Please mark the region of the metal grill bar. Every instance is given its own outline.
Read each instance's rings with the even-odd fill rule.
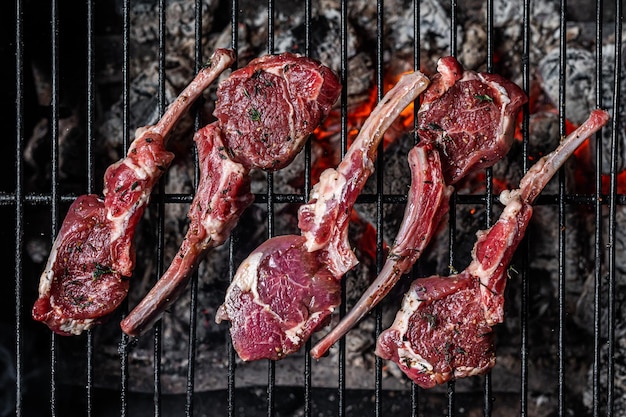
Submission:
[[[95,104],[95,93],[94,88],[95,84],[94,61],[94,21],[93,0],[88,0],[86,13],[87,23],[87,72],[86,76],[87,80],[86,123],[87,188],[86,192],[90,194],[94,193],[95,186],[94,163],[94,132],[95,112],[94,108]],[[86,412],[88,417],[92,417],[93,407],[93,373],[94,337],[92,329],[87,331],[86,350],[86,402]]]
[[[24,192],[23,185],[24,181],[23,166],[24,130],[25,130],[24,115],[24,17],[23,4],[22,0],[17,0],[15,12],[15,28],[16,64],[15,69],[16,79],[16,100],[15,105],[16,121],[15,142],[16,146],[15,157],[15,173],[16,177],[15,192],[15,331],[16,335],[15,342],[15,368],[16,390],[15,403],[16,417],[22,417],[22,409],[24,376],[23,365],[23,349],[24,343],[22,333],[23,324],[22,320],[23,280],[23,275],[24,219]]]
[[[487,0],[486,18],[487,40],[487,72],[493,72],[494,48],[494,42],[493,38],[494,34],[493,19],[493,0]],[[493,209],[492,205],[493,199],[493,169],[489,166],[485,171],[486,175],[485,180],[485,228],[492,227]],[[485,376],[483,387],[483,413],[485,417],[491,416],[493,405],[493,398],[491,378],[491,370]]]
[[[384,239],[383,233],[384,229],[383,222],[383,215],[384,211],[382,197],[384,190],[384,174],[385,166],[382,140],[378,147],[376,161],[376,167],[375,174],[377,199],[376,200],[376,268],[377,274],[382,269],[385,260],[383,251]],[[377,104],[383,99],[384,93],[384,80],[385,74],[384,65],[384,31],[385,27],[384,4],[383,0],[377,0],[377,7],[376,36],[376,68]],[[376,357],[374,373],[375,373],[375,414],[377,417],[382,415],[382,372],[383,362],[380,357]],[[375,310],[375,335],[377,338],[383,330],[382,317],[382,311],[379,305]]]
[[[236,353],[229,339],[227,348],[228,356],[227,408],[228,416],[231,417],[235,415],[235,367]],[[239,7],[238,0],[231,0],[231,47],[237,54],[238,48],[238,41]],[[236,227],[229,240],[229,249],[228,258],[229,266],[228,273],[231,282],[236,272],[236,267],[234,259],[238,229]]]
[[[267,190],[266,194],[267,202],[267,215],[268,239],[275,235],[274,229],[275,222],[274,213],[274,174],[270,172],[267,173]],[[267,415],[272,417],[275,413],[275,394],[276,372],[276,365],[274,361],[268,360],[267,409]],[[275,31],[274,24],[274,0],[268,0],[267,7],[268,7],[267,16],[268,23],[267,48],[268,54],[274,54],[274,35]]]
[[[449,205],[449,218],[448,222],[449,226],[449,265],[453,266],[455,262],[456,221],[457,194],[455,190],[450,198]],[[456,57],[457,55],[457,0],[451,0],[450,5],[450,24],[451,28],[450,37],[450,55]],[[447,383],[447,412],[448,416],[453,417],[456,412],[456,408],[455,381],[452,380]]]
[[[608,299],[608,349],[607,354],[608,358],[614,358],[615,348],[615,337],[616,301],[615,297],[616,265],[615,232],[617,227],[616,216],[617,174],[617,165],[618,133],[619,126],[616,116],[611,121],[612,134],[611,142],[610,197],[609,205],[610,209],[609,218],[609,258],[608,262],[609,270]],[[621,0],[615,0],[615,31],[616,35],[615,44],[613,109],[616,115],[621,104],[621,86],[622,44],[622,25],[623,13]],[[607,416],[614,416],[615,383],[615,365],[614,360],[609,360],[607,368]]]
[[[420,9],[420,5],[418,0],[413,0],[413,33],[414,37],[413,54],[413,69],[416,71],[421,68],[421,61],[420,57],[421,51],[420,44],[421,46],[421,30],[420,20],[421,16]],[[411,389],[410,393],[411,397],[411,417],[417,417],[419,414],[419,401],[420,399],[418,385],[411,381]],[[413,143],[416,144],[419,142],[419,137],[417,132],[418,122],[418,116],[419,104],[421,103],[421,99],[419,96],[414,105],[413,118],[414,116],[413,133]],[[412,279],[417,278],[416,269],[418,268],[414,268],[410,273]],[[421,264],[419,259],[417,265]]]
[[[305,343],[304,368],[304,408],[303,413],[304,417],[312,417],[312,358],[310,354],[312,343],[310,339]],[[311,158],[311,139],[306,142],[304,149],[304,171],[303,198],[304,203],[308,198],[307,196],[311,189],[311,171],[312,167]],[[304,5],[304,17],[305,31],[304,40],[305,56],[311,56],[311,45],[312,7],[311,0],[305,0]]]
[[[522,265],[520,276],[521,282],[520,331],[520,411],[520,416],[524,416],[528,415],[528,398],[529,394],[528,389],[529,384],[528,379],[529,373],[528,344],[529,301],[530,293],[528,271],[529,245],[529,239],[525,239],[525,245],[519,245],[523,252],[521,259]],[[530,0],[524,0],[523,15],[522,79],[522,88],[528,97],[530,89]],[[523,172],[528,172],[528,167],[529,122],[530,118],[529,104],[527,102],[522,109],[522,164]]]
[[[340,97],[341,124],[340,137],[340,154],[343,157],[347,151],[348,127],[347,121],[348,111],[347,103],[348,99],[347,83],[348,77],[348,14],[347,2],[342,1],[340,13],[341,17],[341,41],[340,52],[341,56],[340,71],[340,80],[342,85],[342,89]],[[338,406],[337,413],[338,417],[342,417],[346,415],[345,390],[346,341],[344,337],[339,341],[338,352],[338,392],[337,396],[338,400]],[[346,313],[346,285],[345,280],[342,280],[341,287],[341,304],[339,307],[339,315],[343,317]]]
[[[57,0],[52,0],[51,5],[51,50],[52,54],[51,67],[51,90],[52,94],[51,103],[51,193],[52,200],[51,211],[51,238],[53,242],[59,228],[58,222],[60,214],[59,201],[60,201],[59,184],[59,141],[59,67],[59,28],[58,5]],[[57,412],[57,355],[58,355],[56,335],[52,333],[50,339],[50,408],[52,417],[55,417]]]
[[[600,352],[601,348],[600,343],[600,318],[602,266],[601,256],[602,250],[602,238],[603,234],[602,225],[602,207],[600,193],[601,195],[602,182],[601,173],[603,170],[601,147],[602,143],[602,137],[600,132],[595,138],[596,152],[595,157],[596,173],[595,171],[594,231],[594,253],[595,255],[594,266],[593,324],[594,328],[593,349],[592,378],[592,413],[593,417],[598,417],[600,413]],[[595,101],[596,107],[602,107],[602,48],[596,47],[595,53],[596,63],[596,94]],[[602,19],[602,0],[596,0],[596,45],[601,45],[603,32]]]
[[[564,351],[565,347],[564,334],[565,313],[564,315],[565,301],[565,249],[566,235],[565,230],[566,226],[565,213],[566,208],[564,199],[565,191],[565,180],[564,171],[560,170],[558,174],[558,194],[559,198],[558,209],[558,221],[559,225],[558,242],[558,269],[559,275],[557,295],[558,303],[557,363],[558,369],[558,415],[563,416],[565,412],[565,364]],[[566,0],[561,0],[560,5],[559,48],[560,52],[559,61],[559,95],[558,99],[559,123],[559,133],[562,138],[566,133],[565,127],[566,117],[565,113],[566,91],[566,54],[567,52],[565,34],[566,30]]]
[[[165,57],[166,19],[165,12],[166,4],[165,0],[159,0],[157,5],[158,11],[158,85],[157,105],[160,118],[163,114],[166,108],[165,85]],[[153,396],[154,416],[157,417],[161,415],[162,404],[161,397],[161,373],[162,341],[163,323],[161,319],[154,325],[153,344],[153,379],[154,391]],[[165,209],[163,197],[165,193],[165,184],[164,179],[161,179],[158,184],[157,218],[156,255],[156,279],[162,275],[164,271],[164,242],[165,236],[164,225]]]
[[[122,6],[122,15],[123,21],[122,34],[123,38],[122,47],[122,100],[123,104],[122,113],[122,136],[123,152],[126,153],[129,146],[129,127],[130,78],[130,0],[124,0]],[[128,414],[129,360],[128,353],[129,345],[129,338],[125,333],[121,332],[121,337],[119,349],[120,361],[120,417],[126,417]],[[121,304],[121,309],[125,312],[124,315],[128,314],[128,301],[126,300]]]
[[[185,396],[185,417],[191,417],[194,412],[194,394],[195,380],[197,333],[196,329],[197,323],[198,293],[198,274],[196,270],[191,278],[190,287],[189,328],[188,335],[189,339],[187,360],[188,364],[186,379]],[[202,0],[195,0],[194,5],[194,47],[195,73],[198,73],[202,65],[202,46],[201,42],[202,30]],[[197,149],[194,145],[194,190],[197,189],[200,175]],[[194,131],[200,130],[202,121],[199,113],[196,113],[194,121]]]

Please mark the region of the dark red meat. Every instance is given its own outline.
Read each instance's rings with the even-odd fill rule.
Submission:
[[[308,251],[304,248],[305,238],[301,236],[280,236],[262,243],[241,265],[236,276],[237,283],[229,289],[228,298],[219,313],[221,320],[226,314],[231,323],[231,335],[235,348],[243,360],[252,360],[266,358],[277,360],[298,349],[305,342],[309,335],[328,320],[333,307],[340,303],[340,287],[317,253]]]
[[[200,158],[200,181],[189,216],[191,223],[184,242],[169,268],[146,296],[120,324],[127,334],[135,336],[148,329],[177,298],[188,283],[190,276],[204,255],[211,249],[222,244],[253,197],[249,191],[248,170],[252,168],[275,169],[286,165],[294,159],[308,137],[328,113],[340,94],[341,88],[335,73],[315,60],[297,55],[285,53],[256,59],[247,66],[235,72],[220,84],[215,114],[219,119],[217,123],[200,131],[195,137]]]
[[[32,314],[34,319],[45,323],[54,331],[60,334],[78,334],[92,327],[117,307],[124,298],[128,289],[127,277],[131,275],[135,263],[133,241],[135,228],[149,202],[152,189],[171,162],[173,155],[165,149],[166,139],[177,122],[214,79],[234,61],[234,53],[229,50],[221,49],[216,51],[209,66],[205,67],[170,106],[156,125],[138,129],[126,157],[108,168],[104,180],[104,201],[94,195],[80,196],[71,207],[61,227],[40,280],[39,297],[34,306]]]
[[[521,107],[526,101],[526,95],[516,86],[498,76],[465,71],[453,57],[446,57],[439,60],[437,73],[426,91],[418,114],[420,126],[418,131],[421,141],[409,154],[409,162],[412,174],[411,186],[402,224],[384,265],[377,278],[365,292],[353,308],[311,351],[313,357],[319,358],[387,295],[403,274],[409,271],[429,243],[441,219],[447,212],[449,199],[452,189],[446,185],[457,181],[471,172],[492,165],[503,157],[512,144],[515,120]]]
[[[224,135],[224,141],[232,158],[246,167],[274,170],[287,166],[303,146],[307,138],[326,116],[338,98],[341,86],[338,78],[329,68],[312,59],[288,53],[277,55],[270,55],[253,60],[245,67],[233,72],[229,78],[220,84],[217,94],[218,98],[214,114],[220,122]]]
[[[491,330],[492,326],[504,320],[504,292],[507,279],[506,271],[513,255],[524,234],[532,214],[532,203],[559,168],[581,143],[601,128],[608,120],[608,113],[596,109],[583,125],[567,137],[557,149],[537,162],[522,179],[519,189],[502,193],[500,198],[505,207],[497,222],[489,230],[478,232],[478,238],[473,250],[471,263],[463,272],[447,277],[435,276],[414,281],[404,298],[402,305],[391,327],[380,334],[377,343],[376,354],[384,359],[392,360],[414,381],[423,388],[429,388],[449,380],[484,373],[496,364]]]
[[[129,282],[115,270],[111,269],[110,235],[111,231],[108,222],[102,221],[106,216],[103,201],[93,194],[78,197],[71,206],[61,228],[39,286],[39,293],[44,295],[35,302],[32,313],[34,319],[45,323],[56,332],[62,334],[80,333],[85,328],[91,327],[99,318],[112,312],[126,296]]]
[[[477,287],[479,282],[466,272],[450,279],[435,277],[420,279],[413,284],[404,298],[421,303],[419,309],[404,321],[396,320],[393,327],[381,334],[378,340],[376,353],[380,356],[398,363],[402,370],[418,385],[424,388],[429,388],[455,377],[455,373],[468,372],[465,376],[482,373],[495,365],[495,351],[491,327],[486,324]]]
[[[507,154],[512,144],[518,111],[527,100],[526,95],[518,86],[498,75],[464,70],[454,57],[444,57],[439,60],[437,68],[438,72],[431,79],[431,85],[424,95],[422,104],[418,113],[418,134],[421,140],[434,143],[440,151],[446,184],[452,185],[471,171],[493,165]]]
[[[188,214],[190,221],[189,229],[178,252],[169,268],[146,296],[121,323],[122,330],[128,334],[135,336],[147,329],[156,321],[170,304],[174,302],[185,288],[192,273],[196,268],[200,259],[211,249],[224,243],[244,210],[253,202],[254,198],[250,191],[250,179],[247,170],[241,164],[234,162],[226,155],[222,140],[220,128],[216,122],[204,127],[195,134],[194,138],[197,148],[200,173],[200,180]]]
[[[388,92],[367,120],[337,169],[326,169],[312,191],[309,203],[301,207],[299,214],[299,226],[302,231],[302,236],[295,235],[275,237],[262,244],[241,264],[227,292],[225,301],[218,311],[216,321],[230,320],[233,345],[242,360],[269,359],[280,359],[298,350],[315,331],[326,322],[339,303],[340,278],[358,262],[347,240],[347,229],[352,207],[366,180],[373,170],[377,146],[384,133],[405,107],[412,102],[428,85],[428,79],[419,73],[404,75],[397,85]]]

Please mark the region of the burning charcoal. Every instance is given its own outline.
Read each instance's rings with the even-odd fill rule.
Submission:
[[[193,39],[195,32],[195,2],[191,2],[182,0],[171,0],[166,3],[165,20],[167,37],[173,42],[183,42],[187,39]],[[131,17],[131,33],[130,40],[138,44],[153,43],[158,42],[158,14],[159,12],[157,3],[152,1],[140,0],[131,3],[131,9],[130,13]],[[199,3],[203,13],[202,24],[202,33],[206,33],[212,29],[213,21],[212,17],[219,3],[217,0],[203,0]]]
[[[622,81],[621,84],[621,96],[620,107],[617,112],[617,129],[615,133],[616,137],[617,149],[616,155],[617,163],[616,168],[619,173],[626,169],[626,104],[623,98],[626,97],[626,83],[622,80],[626,80],[626,65],[624,65],[624,51],[622,51],[623,60],[620,72]],[[603,46],[602,55],[603,59],[602,64],[602,105],[606,107],[611,114],[615,113],[615,109],[613,109],[614,85],[615,47],[614,43],[609,43]],[[609,174],[612,166],[611,157],[612,129],[604,129],[602,136],[602,173]],[[595,141],[592,146],[595,151]]]
[[[567,47],[565,77],[565,91],[567,104],[566,111],[566,118],[576,124],[582,123],[587,115],[595,106],[595,74],[596,62],[594,54],[587,50]],[[559,93],[559,68],[560,52],[557,48],[547,54],[539,63],[538,69],[541,77],[541,85],[548,95],[554,105],[558,107]]]
[[[158,6],[155,2],[140,1],[131,3],[130,46],[132,50],[129,63],[130,91],[128,106],[129,112],[129,127],[132,133],[137,127],[156,122],[159,114],[157,96],[159,81],[158,58],[158,38],[159,26]],[[165,14],[166,31],[165,46],[165,65],[167,69],[167,76],[165,80],[165,102],[171,102],[194,75],[194,60],[195,2],[174,0],[168,2]],[[124,153],[120,144],[124,136],[122,130],[123,100],[121,96],[105,113],[97,131],[98,152],[108,157],[109,161],[115,161]],[[189,133],[192,127],[191,118],[185,118],[170,138],[170,146],[183,148],[186,152],[191,144]],[[201,0],[203,14],[202,25],[202,34],[209,33],[213,26],[212,16],[219,2],[212,0]],[[203,57],[209,57],[215,48],[228,47],[229,43],[203,42]],[[186,141],[177,145],[180,140]]]
[[[494,25],[497,41],[494,45],[499,63],[502,67],[499,71],[516,83],[521,81],[521,57],[523,21],[520,17],[524,15],[522,2],[494,2]],[[555,0],[543,1],[531,1],[531,2],[529,20],[530,24],[529,61],[535,63],[544,57],[547,51],[559,46],[559,2]],[[482,16],[486,15],[486,2],[481,2],[482,8],[481,12]],[[535,65],[530,70],[534,71]]]
[[[487,44],[487,34],[482,24],[470,23],[465,28],[465,37],[466,41],[461,44],[461,49],[459,52],[459,60],[463,62],[465,67],[469,69],[476,69],[485,62],[487,54],[486,46]]]
[[[422,56],[421,65],[429,72],[435,73],[436,63],[439,57],[450,54],[450,35],[452,31],[450,13],[445,7],[444,2],[436,0],[420,1],[419,16],[420,34],[419,45]],[[409,1],[399,0],[385,3],[385,16],[387,16],[385,41],[388,45],[386,49],[393,51],[411,62],[415,43],[414,35],[412,26],[414,9]],[[457,25],[456,30],[457,41],[459,45],[463,43],[465,35],[462,26]],[[371,27],[375,27],[375,21],[371,22]]]
[[[626,232],[623,227],[617,227],[615,233],[615,253],[616,259],[615,266],[616,270],[615,277],[615,284],[617,300],[617,313],[619,323],[626,323]],[[594,285],[595,278],[591,270],[589,272],[584,286],[584,290],[578,300],[577,310],[575,318],[581,329],[586,329],[590,332],[594,327]],[[602,271],[600,308],[601,320],[604,324],[608,322],[608,294],[606,290],[607,281],[606,278],[607,271]],[[626,208],[619,206],[616,209],[616,224],[622,224],[626,221]],[[605,326],[600,329],[601,337],[607,338],[607,328]],[[608,227],[609,214],[605,214],[603,219],[604,227]],[[609,256],[607,251],[598,255],[602,257]]]
[[[144,71],[130,82],[129,109],[129,125],[131,132],[139,126],[153,123],[158,119],[159,113],[157,96],[158,86],[158,67],[156,63],[144,66]],[[123,131],[123,111],[124,101],[121,96],[105,114],[97,132],[98,136],[98,151],[110,161],[117,161],[123,153],[122,147]],[[172,65],[171,75],[165,79],[165,102],[172,102],[185,84],[193,75],[193,67],[190,61],[172,56],[170,61]],[[173,133],[170,146],[183,148],[185,152],[190,146],[190,142],[180,143],[181,140],[188,141],[188,134],[193,127],[191,117],[186,116],[177,129]]]
[[[607,371],[611,361],[614,366],[614,374],[613,411],[614,415],[618,416],[626,415],[626,298],[624,294],[626,291],[626,287],[623,281],[624,274],[619,272],[616,276],[620,281],[616,288],[616,314],[615,341],[613,357],[609,357],[608,352],[608,346],[605,342],[601,344],[600,360],[598,365],[599,373],[599,385],[600,413],[607,413],[607,408],[606,403],[601,400],[608,396],[607,383],[608,378]],[[590,366],[587,376],[587,385],[583,394],[583,402],[590,412],[593,408],[593,368]],[[601,316],[602,323],[609,323],[606,320],[606,300],[604,296],[601,301],[602,317]],[[606,294],[605,283],[603,283],[603,293]],[[622,206],[617,211],[624,211]],[[623,242],[619,245],[623,248]],[[607,329],[602,329],[603,333]]]

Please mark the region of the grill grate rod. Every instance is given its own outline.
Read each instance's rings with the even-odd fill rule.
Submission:
[[[494,5],[492,0],[487,0],[486,20],[487,42],[487,72],[493,72],[494,50],[494,44],[493,9]],[[485,228],[489,228],[492,226],[493,216],[493,169],[489,166],[485,171]],[[492,415],[493,401],[492,383],[491,378],[492,374],[490,370],[485,376],[483,386],[483,415],[486,417]]]
[[[196,355],[196,336],[198,296],[198,283],[199,277],[196,269],[191,277],[190,288],[189,325],[187,363],[188,363],[187,370],[185,392],[185,417],[191,417],[194,413],[194,397],[195,377]],[[195,74],[199,72],[203,64],[201,39],[202,33],[202,0],[195,0],[194,5],[194,46]],[[194,169],[194,178],[193,180],[194,190],[197,189],[200,174],[197,149],[194,145],[193,149]],[[196,112],[194,119],[194,131],[200,130],[202,122],[199,112]],[[199,98],[200,102],[203,98]]]
[[[413,33],[414,37],[413,54],[413,69],[416,71],[421,68],[421,63],[420,56],[421,52],[420,43],[420,35],[421,31],[420,20],[421,16],[420,9],[420,5],[418,0],[413,0]],[[411,417],[417,417],[419,414],[419,387],[413,382],[411,382]],[[419,140],[417,132],[418,122],[418,116],[417,114],[421,103],[421,99],[419,96],[414,105],[413,114],[414,119],[413,130],[413,143],[417,144]],[[414,268],[411,272],[411,279],[417,278],[415,271],[418,268]],[[420,260],[418,260],[419,265]]]
[[[454,191],[451,196],[449,202],[449,237],[449,265],[454,265],[455,261],[456,224],[456,217],[457,195],[456,191]],[[450,53],[453,57],[457,56],[457,0],[450,0],[450,25],[451,29],[450,34]],[[452,380],[447,383],[447,415],[450,417],[454,417],[456,407],[455,382]]]
[[[235,382],[236,354],[230,338],[228,338],[227,347],[228,364],[227,375],[227,412],[229,417],[233,417],[236,411],[235,390]],[[231,46],[237,56],[239,38],[238,34],[239,18],[239,4],[238,0],[231,0]],[[229,240],[228,265],[229,280],[231,283],[236,271],[236,267],[234,259],[235,250],[236,250],[237,233],[239,229],[235,227]],[[237,62],[235,62],[234,67],[237,67]]]
[[[312,343],[310,339],[305,344],[304,348],[305,352],[304,357],[304,408],[303,413],[304,417],[312,417],[312,358],[310,354]],[[311,188],[311,171],[312,167],[311,158],[311,139],[306,141],[303,151],[304,155],[304,168],[303,201],[307,201]],[[311,21],[312,7],[311,0],[305,0],[304,5],[304,24],[305,28],[304,51],[305,56],[310,56],[311,42]]]
[[[16,180],[15,203],[15,328],[16,335],[15,342],[15,363],[16,393],[15,403],[16,417],[22,417],[23,383],[23,346],[22,323],[23,265],[24,209],[24,192],[23,185],[24,181],[23,168],[24,122],[24,57],[23,4],[22,0],[17,0],[15,13],[16,77],[16,123],[15,140],[16,145],[15,164]]]
[[[87,80],[86,125],[87,181],[87,193],[90,194],[94,192],[95,185],[94,172],[94,133],[93,129],[95,117],[95,112],[94,108],[95,104],[94,87],[95,82],[94,67],[94,25],[93,0],[88,0],[86,13],[87,23],[87,72],[86,76]],[[86,402],[86,412],[88,417],[92,417],[93,403],[93,373],[94,337],[93,332],[90,328],[86,335]]]
[[[122,118],[122,135],[123,153],[127,152],[129,145],[129,121],[130,85],[130,55],[129,51],[130,35],[130,0],[124,0],[122,7],[123,23],[122,34],[123,38],[122,47]],[[121,332],[119,348],[120,362],[120,417],[126,417],[128,414],[129,366],[129,344],[130,338],[125,333]],[[127,299],[121,304],[121,309],[125,312],[124,315],[128,313],[128,301]]]
[[[594,333],[593,342],[592,383],[592,415],[596,417],[600,415],[600,359],[601,343],[600,338],[601,324],[601,298],[602,264],[601,258],[603,229],[602,224],[602,202],[601,197],[602,181],[601,174],[603,170],[602,161],[602,133],[597,133],[595,139],[596,151],[595,156],[595,163],[596,167],[595,178],[594,221],[594,271],[593,318]],[[603,107],[602,98],[602,48],[596,46],[595,54],[596,62],[596,82],[595,86],[596,92],[595,103],[597,107]],[[603,32],[602,21],[602,0],[596,0],[596,45],[602,45]]]
[[[376,270],[378,274],[385,263],[383,248],[384,242],[383,230],[383,216],[384,212],[382,196],[384,192],[384,162],[383,141],[381,141],[378,146],[376,161],[376,169],[375,173],[376,187]],[[377,104],[383,99],[384,93],[384,33],[384,0],[377,0],[377,7],[376,36],[376,70]],[[383,362],[381,358],[377,356],[375,360],[375,416],[382,416],[382,374]],[[375,309],[375,335],[377,339],[379,335],[383,330],[382,323],[382,310],[379,304]]]
[[[166,34],[166,4],[165,0],[158,0],[157,6],[158,10],[158,85],[157,103],[159,119],[163,114],[166,106],[165,85],[165,60],[166,48],[165,44]],[[163,321],[159,319],[154,326],[153,343],[153,384],[154,388],[153,397],[153,402],[154,416],[157,417],[161,415],[162,404],[161,391],[162,393],[161,378],[162,338],[163,330]],[[164,246],[165,234],[164,227],[165,209],[163,197],[165,193],[165,180],[161,178],[158,184],[159,193],[157,202],[157,210],[156,251],[156,279],[160,278],[164,271]]]
[[[51,173],[51,238],[53,243],[59,228],[59,206],[60,202],[59,183],[59,27],[58,4],[58,0],[51,0],[51,91],[52,95],[51,100]],[[55,417],[57,413],[57,362],[58,354],[56,334],[51,333],[50,340],[50,406],[51,416]]]
[[[528,415],[528,402],[529,392],[528,388],[529,384],[528,379],[529,375],[528,356],[529,345],[528,341],[529,311],[529,306],[530,292],[528,272],[529,250],[530,241],[527,237],[524,244],[519,246],[522,250],[521,259],[522,266],[520,275],[521,283],[520,332],[520,415],[524,416]],[[527,96],[530,94],[530,64],[529,60],[530,52],[530,0],[524,0],[523,7],[523,26],[522,77],[522,87]],[[525,103],[522,109],[522,168],[525,174],[528,170],[528,154],[530,115],[529,104]]]
[[[611,141],[610,195],[609,210],[609,225],[608,238],[609,242],[608,269],[609,273],[608,294],[608,349],[607,354],[609,359],[607,367],[607,416],[613,416],[614,412],[615,384],[615,363],[614,359],[615,347],[616,306],[615,291],[616,267],[615,234],[617,225],[616,218],[617,172],[617,134],[619,126],[616,116],[611,121],[612,134]],[[614,93],[612,106],[614,113],[618,113],[621,103],[622,36],[615,36],[615,45],[614,74],[613,89]],[[615,0],[615,34],[622,34],[622,23],[623,15],[622,4],[621,0]]]

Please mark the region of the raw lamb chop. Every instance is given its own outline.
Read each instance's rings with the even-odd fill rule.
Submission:
[[[351,210],[367,179],[374,169],[373,160],[383,134],[405,107],[411,103],[427,87],[429,80],[420,73],[404,74],[399,82],[385,96],[366,121],[354,142],[337,168],[324,171],[312,191],[309,203],[301,207],[299,214],[299,226],[303,235],[277,236],[261,244],[240,266],[227,292],[225,302],[218,310],[216,321],[230,320],[233,345],[241,359],[248,361],[264,358],[278,360],[299,349],[311,335],[323,325],[340,302],[340,278],[358,262],[347,240],[347,230]]]
[[[128,289],[128,280],[134,267],[134,255],[133,239],[135,228],[149,202],[151,190],[173,159],[173,154],[165,149],[168,134],[206,88],[227,68],[234,62],[234,52],[224,49],[217,49],[209,63],[169,107],[161,119],[155,125],[138,129],[126,157],[109,167],[105,173],[104,186],[104,201],[96,195],[82,195],[70,207],[53,246],[39,285],[39,297],[34,304],[32,315],[34,319],[46,323],[50,329],[62,335],[79,334],[92,327],[116,308],[126,296]]]
[[[514,131],[518,112],[527,99],[523,91],[516,85],[497,75],[465,71],[454,57],[443,57],[438,62],[438,73],[432,77],[430,85],[424,94],[422,104],[418,113],[418,134],[421,141],[409,154],[409,164],[413,175],[403,221],[385,264],[377,277],[353,308],[311,351],[312,357],[319,358],[387,295],[403,274],[409,271],[429,243],[441,219],[448,212],[448,203],[452,190],[444,184],[453,184],[470,173],[492,165],[508,153],[514,139]],[[439,151],[439,155],[434,156],[433,146]]]
[[[418,134],[421,141],[434,143],[440,152],[445,182],[449,185],[453,185],[472,171],[491,166],[505,156],[511,147],[519,109],[527,101],[527,97],[517,85],[496,74],[480,73],[464,70],[454,57],[449,56],[439,59],[437,69],[438,73],[432,77],[432,83],[425,93],[418,115]]]
[[[339,79],[329,68],[310,58],[288,53],[277,55],[270,55],[255,59],[245,67],[234,72],[228,79],[221,83],[217,94],[218,100],[214,114],[220,122],[225,145],[232,159],[250,169],[276,170],[284,167],[290,163],[303,147],[308,137],[327,115],[339,96],[341,87]]]
[[[608,121],[608,113],[596,109],[583,124],[566,138],[556,150],[540,159],[521,180],[519,189],[503,192],[499,198],[505,206],[499,219],[490,229],[478,232],[470,265],[462,272],[448,277],[434,276],[417,280],[413,282],[391,327],[381,333],[377,341],[376,354],[382,358],[392,360],[420,387],[429,388],[452,379],[486,373],[495,363],[495,352],[493,340],[492,326],[502,322],[504,317],[504,292],[507,279],[507,269],[513,255],[523,236],[532,214],[532,203],[559,168],[581,143],[597,131]]]
[[[253,202],[254,197],[250,190],[250,182],[249,171],[240,164],[233,161],[226,155],[218,123],[212,123],[199,130],[194,137],[198,153],[200,171],[202,176],[189,210],[190,225],[188,231],[178,252],[169,268],[148,294],[121,323],[122,330],[132,336],[136,336],[152,325],[172,302],[176,300],[185,288],[189,278],[204,253],[224,243],[242,213]]]
[[[217,123],[202,130],[195,136],[200,160],[200,182],[189,212],[191,224],[182,245],[169,268],[150,291],[121,323],[122,331],[136,337],[149,328],[178,297],[187,285],[192,273],[207,252],[223,243],[245,209],[254,200],[250,192],[248,172],[253,168],[273,170],[286,166],[295,158],[309,136],[331,110],[341,91],[339,79],[330,69],[313,59],[289,53],[270,55],[253,60],[245,67],[233,72],[218,88],[218,99],[214,113],[219,118]]]

